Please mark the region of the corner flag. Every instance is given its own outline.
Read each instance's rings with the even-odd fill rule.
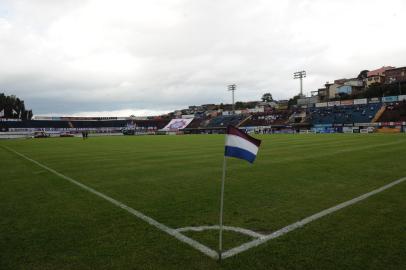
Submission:
[[[251,163],[253,163],[257,155],[258,151],[261,141],[250,136],[241,131],[237,128],[230,125],[227,129],[225,137],[225,149],[223,165],[223,170],[221,186],[220,208],[219,225],[219,244],[218,257],[221,262],[223,243],[223,217],[224,195],[224,187],[226,171],[226,157],[233,157],[245,160]]]
[[[239,158],[247,161],[253,163],[256,157],[261,141],[250,136],[241,131],[237,128],[232,126],[228,126],[227,130],[225,148],[225,156]]]

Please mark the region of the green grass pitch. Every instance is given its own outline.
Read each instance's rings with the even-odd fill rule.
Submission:
[[[114,205],[80,188],[7,150],[6,146],[119,201],[172,228],[218,224],[220,186],[225,135],[191,135],[187,136],[94,137],[84,141],[79,138],[29,139],[0,141],[0,269],[261,269],[405,269],[406,261],[406,181],[358,203],[331,214],[273,240],[224,260],[221,264]],[[318,135],[305,134],[301,135],[265,135],[257,137],[263,140],[256,162],[252,165],[238,159],[228,159],[225,193],[224,225],[246,228],[259,233],[268,234],[301,219],[385,185],[406,175],[406,138],[404,134],[352,134]],[[217,246],[218,231],[184,232],[190,237],[215,250]],[[226,250],[251,240],[249,236],[227,231],[224,236]]]

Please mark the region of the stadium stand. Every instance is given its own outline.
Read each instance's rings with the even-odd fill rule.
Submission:
[[[243,119],[244,121],[244,116],[242,115],[228,115],[226,116],[218,116],[210,120],[206,127],[207,128],[227,127],[229,125],[239,126],[238,125]]]
[[[384,111],[379,119],[380,122],[395,122],[406,121],[406,102],[404,99],[403,101],[394,103],[387,104],[386,107],[385,111]]]
[[[0,123],[0,127],[3,128],[7,128],[12,129],[10,128],[19,129],[40,129],[44,128],[59,129],[66,129],[70,128],[68,121],[61,121],[33,120],[29,120],[27,121],[1,121]]]
[[[48,129],[54,130],[75,129],[81,130],[86,129],[95,129],[110,128],[120,130],[125,127],[129,124],[134,124],[138,127],[159,129],[165,126],[169,121],[162,119],[157,120],[110,120],[88,121],[74,121],[52,120],[40,120],[18,121],[0,121],[0,129]]]
[[[152,120],[136,120],[135,123],[138,127],[151,128],[161,129],[162,128],[166,126],[170,120],[168,119],[156,119]]]
[[[206,126],[204,124],[206,120],[205,120],[201,118],[194,118],[192,122],[186,127],[189,128],[198,128],[202,126]]]
[[[292,111],[288,110],[272,110],[274,111],[269,111],[265,113],[256,113],[252,114],[250,118],[241,125],[242,126],[246,127],[251,126],[259,126],[280,125],[286,125],[292,113]]]
[[[297,124],[304,123],[306,121],[307,117],[306,110],[302,110],[298,109],[299,110],[294,110],[292,114],[289,118],[289,123],[293,124]]]
[[[308,111],[309,116],[308,117],[309,122],[314,125],[325,124],[344,124],[363,123],[367,123],[371,122],[376,114],[383,105],[380,103],[373,103],[371,104],[365,104],[344,106],[340,106],[317,108],[309,108]]]
[[[393,121],[405,131],[406,124],[398,122],[406,122],[406,100],[398,101],[402,97],[398,96],[372,100],[368,103],[367,99],[361,104],[352,104],[356,101],[338,101],[315,104],[314,107],[307,107],[293,106],[289,109],[284,108],[267,106],[261,110],[241,110],[241,114],[231,115],[220,115],[221,111],[204,110],[196,113],[187,112],[187,117],[181,119],[189,119],[188,125],[178,130],[180,134],[224,133],[225,127],[232,125],[243,128],[248,132],[271,133],[314,131],[345,132],[344,127],[354,126],[356,131],[360,127],[366,129],[373,126],[390,126]],[[36,131],[44,131],[56,134],[64,132],[77,133],[88,130],[92,133],[116,133],[130,131],[131,134],[167,134],[164,128],[172,121],[180,118],[170,114],[164,116],[135,118],[135,117],[120,118],[114,117],[38,117],[33,120],[9,119],[0,119],[0,132],[19,132],[32,133]],[[344,105],[350,102],[351,105]]]
[[[371,122],[375,123],[378,122],[378,121],[381,117],[385,111],[386,110],[386,106],[384,103],[382,106],[377,112]]]

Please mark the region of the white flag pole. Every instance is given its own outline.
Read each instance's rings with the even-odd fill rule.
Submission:
[[[224,197],[224,187],[225,183],[226,167],[226,157],[224,154],[223,167],[222,179],[221,190],[220,208],[219,227],[219,261],[221,261],[222,249],[222,240],[223,224],[223,215]]]

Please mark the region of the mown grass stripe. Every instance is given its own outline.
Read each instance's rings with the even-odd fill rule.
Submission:
[[[171,228],[136,210],[98,191],[81,183],[50,168],[10,148],[6,146],[3,146],[4,148],[25,159],[50,172],[63,179],[68,181],[73,184],[115,205],[122,209],[123,209],[149,224],[166,233],[196,249],[208,256],[214,259],[218,258],[217,252],[188,237],[182,234],[176,230]]]
[[[316,220],[354,204],[366,199],[374,195],[392,187],[406,181],[406,177],[403,177],[386,185],[367,193],[350,200],[337,205],[310,216],[299,221],[289,225],[277,231],[263,237],[244,244],[240,246],[227,251],[221,255],[223,259],[228,258],[236,255],[240,253],[262,244],[272,239],[274,239],[306,225]]]

